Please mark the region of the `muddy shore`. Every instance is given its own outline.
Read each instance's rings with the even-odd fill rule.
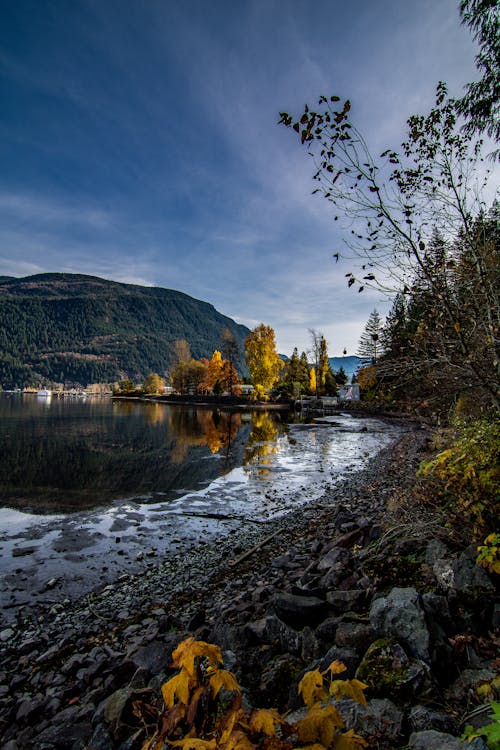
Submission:
[[[420,425],[406,424],[399,439],[372,459],[367,468],[345,479],[317,500],[266,524],[253,524],[215,545],[206,544],[156,564],[140,575],[123,574],[114,582],[74,603],[48,592],[46,600],[24,610],[18,622],[0,632],[0,734],[3,750],[74,748],[93,750],[139,749],[145,736],[128,709],[137,691],[158,703],[158,687],[165,678],[172,649],[190,632],[223,646],[227,667],[235,671],[251,699],[262,705],[278,703],[283,711],[289,704],[289,692],[300,671],[335,648],[354,676],[367,647],[384,631],[372,621],[370,607],[391,588],[391,582],[362,562],[362,549],[383,540],[389,524],[398,523],[397,497],[413,484],[415,470],[425,454],[428,434]],[[425,612],[418,590],[420,578],[391,581],[408,591],[416,612],[435,628],[423,648],[401,638],[414,674],[398,694],[392,687],[391,700],[372,689],[379,710],[378,747],[403,747],[411,731],[459,731],[457,718],[434,709],[445,690],[454,685],[455,669],[463,672],[463,662],[448,649],[451,635],[468,627],[473,642],[499,626],[497,592],[487,576],[474,578],[476,598],[470,613],[465,604],[468,592],[440,587],[437,562],[461,558],[434,535],[432,539],[415,538],[409,526],[400,536],[396,559],[418,560],[422,543],[426,557],[419,570],[422,575],[435,575],[431,588],[439,601],[428,597]],[[478,650],[471,668],[489,680],[492,658]],[[443,658],[451,663],[446,687],[433,675]],[[409,720],[416,705],[427,709],[426,721]],[[468,700],[468,686],[454,699],[457,706]],[[316,614],[299,609],[316,601]],[[386,724],[395,727],[383,737],[379,727]],[[388,544],[382,555],[388,559],[395,552]],[[442,545],[430,553],[428,544]],[[460,608],[459,619],[450,608]]]

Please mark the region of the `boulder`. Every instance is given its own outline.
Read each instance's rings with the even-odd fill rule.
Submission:
[[[430,661],[429,644],[430,639],[423,608],[420,603],[419,593],[413,588],[397,588],[392,589],[388,596],[382,597],[374,600],[371,606],[369,615],[371,624],[379,635],[386,638],[393,638],[402,643],[408,650],[410,654],[428,663]]]
[[[414,732],[410,737],[408,746],[409,750],[480,750],[481,747],[487,750],[487,746],[481,741],[480,745],[475,741],[471,744],[451,735],[433,730]]]
[[[438,559],[433,566],[433,572],[442,589],[448,593],[452,592],[469,606],[475,603],[481,604],[484,597],[495,595],[495,587],[485,570],[479,566],[470,558],[470,554],[466,551],[457,558],[453,559]]]
[[[427,706],[421,705],[415,705],[410,710],[408,716],[408,722],[413,732],[418,732],[433,729],[441,732],[450,733],[455,732],[458,728],[452,717],[446,713],[432,709]]]
[[[399,643],[385,639],[380,639],[372,644],[366,652],[356,672],[356,678],[367,684],[372,694],[407,699],[415,696],[426,682],[427,670],[422,662],[414,658],[409,658]]]
[[[323,600],[313,596],[303,596],[285,592],[279,592],[273,598],[273,603],[274,609],[279,619],[297,630],[299,630],[306,626],[314,626],[318,624],[326,617],[328,610],[328,604]]]
[[[353,729],[370,742],[370,738],[373,738],[373,747],[377,746],[381,736],[388,741],[395,742],[401,741],[403,737],[402,727],[403,719],[403,714],[390,699],[373,699],[366,705],[362,705],[348,698],[344,698],[334,704],[339,711],[347,729]]]

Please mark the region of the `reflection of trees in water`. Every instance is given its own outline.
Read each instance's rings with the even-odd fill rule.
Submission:
[[[241,463],[244,443],[248,435],[250,415],[211,409],[136,402],[57,403],[43,410],[33,403],[6,404],[0,399],[0,492],[4,504],[21,508],[29,507],[40,512],[79,510],[105,504],[117,498],[161,493],[165,499],[172,493],[207,483]],[[267,412],[253,413],[244,462],[247,466],[254,460],[262,474],[262,465],[276,449],[279,425]],[[213,454],[224,457],[223,461],[206,461]]]
[[[182,463],[185,459],[189,447],[197,446],[201,447],[208,446],[213,455],[224,449],[229,452],[233,441],[241,428],[242,421],[240,413],[223,412],[216,410],[185,409],[181,410],[174,409],[169,412],[169,424],[174,440],[170,455],[170,463]]]
[[[271,460],[271,456],[277,452],[277,440],[279,432],[277,423],[268,412],[263,411],[252,413],[252,424],[244,454],[243,463],[247,471],[255,471],[260,478],[263,478],[270,473],[266,466]]]

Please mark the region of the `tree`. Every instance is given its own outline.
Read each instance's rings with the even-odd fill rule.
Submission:
[[[220,383],[224,391],[228,391],[232,395],[241,395],[240,379],[235,368],[230,360],[224,359],[222,362],[222,367],[220,377]]]
[[[317,384],[316,369],[314,366],[310,368],[310,376],[309,389],[311,393],[316,395],[317,397]]]
[[[285,364],[282,370],[280,380],[280,393],[287,398],[297,398],[300,394],[309,390],[309,367],[305,353],[302,354],[305,359],[305,366],[301,357],[299,357],[297,348],[295,347],[290,358]]]
[[[325,384],[329,367],[327,344],[326,340],[322,333],[314,329],[308,329],[311,336],[312,346],[311,351],[313,358],[315,373],[315,390],[316,396],[325,393]]]
[[[500,138],[500,17],[498,7],[498,0],[461,0],[459,8],[462,22],[470,28],[480,49],[475,59],[478,70],[483,73],[480,81],[467,84],[465,96],[456,102],[458,112],[466,118],[465,133],[470,136],[486,132],[490,137],[498,142]]]
[[[239,345],[234,335],[230,329],[226,328],[222,334],[221,352],[224,360],[228,362],[230,366],[225,366],[225,387],[232,395],[234,388],[238,387],[239,383],[238,368],[241,355]]]
[[[188,361],[181,361],[173,370],[171,376],[171,382],[174,389],[181,394],[193,394],[197,392],[206,375],[207,365],[200,361],[192,359]]]
[[[120,393],[125,393],[130,392],[134,390],[134,386],[133,382],[129,379],[125,379],[118,382],[118,389]]]
[[[276,349],[274,330],[269,326],[260,323],[248,336],[245,342],[245,353],[246,361],[252,380],[254,387],[254,393],[256,398],[265,398],[269,390],[273,387],[277,380],[281,368],[283,364],[278,355]]]
[[[479,144],[471,144],[460,128],[454,101],[448,98],[445,84],[439,83],[435,105],[427,116],[415,115],[409,118],[407,136],[400,153],[388,148],[377,160],[372,157],[361,134],[350,121],[350,101],[338,106],[339,97],[320,97],[318,112],[307,107],[296,121],[286,113],[281,113],[281,122],[296,131],[315,159],[314,179],[320,185],[316,188],[339,213],[349,218],[351,236],[346,243],[360,269],[346,273],[349,287],[357,285],[360,293],[367,285],[394,294],[412,295],[425,282],[427,296],[437,323],[433,333],[434,342],[440,340],[434,356],[427,346],[425,365],[428,371],[475,389],[478,396],[500,408],[499,300],[494,291],[498,273],[498,245],[492,239],[488,218],[477,192]],[[465,285],[459,273],[466,256],[469,274],[468,292],[483,302],[478,321],[473,323],[469,307],[457,305],[457,285]],[[442,262],[437,265],[430,242],[436,231],[446,240]],[[417,349],[413,358],[407,358],[405,375],[415,367]],[[479,353],[475,332],[478,328],[485,335]],[[498,216],[498,206],[491,210]]]
[[[337,385],[343,386],[347,383],[348,377],[342,365],[337,372],[335,370],[334,377]]]
[[[382,324],[379,312],[375,309],[371,312],[359,341],[357,354],[361,357],[370,359],[374,365],[377,361],[377,357],[380,353],[381,346],[380,341]]]
[[[190,347],[189,343],[184,339],[179,339],[174,341],[173,348],[172,359],[174,368],[177,364],[189,362],[191,358],[191,354]]]
[[[222,376],[223,360],[220,351],[215,350],[210,361],[208,361],[204,378],[199,385],[198,388],[201,392],[209,393],[216,390],[216,384],[218,384],[217,390],[221,392],[220,382]]]
[[[165,385],[165,380],[161,378],[159,374],[155,373],[151,373],[146,376],[143,385],[143,389],[144,393],[151,395],[163,392]]]

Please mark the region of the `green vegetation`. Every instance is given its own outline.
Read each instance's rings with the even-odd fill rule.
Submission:
[[[230,330],[238,344],[242,344],[249,330],[217,312],[211,305],[176,291],[117,283],[93,277],[73,274],[42,274],[25,278],[4,280],[0,286],[0,381],[4,387],[36,385],[43,383],[65,383],[85,385],[89,383],[119,381],[127,378],[141,383],[149,372],[165,373],[174,361],[173,345],[177,339],[187,338],[195,357],[209,356],[219,345],[224,331]]]
[[[471,743],[476,737],[485,737],[490,750],[500,750],[500,703],[492,701],[491,703],[490,701],[492,722],[476,729],[469,725],[466,727],[463,735],[463,739],[467,739]]]
[[[498,419],[493,420],[479,419],[468,423],[459,422],[453,431],[447,448],[439,452],[432,460],[421,465],[420,474],[433,480],[431,488],[433,500],[446,507],[450,525],[461,525],[469,528],[473,539],[482,540],[485,535],[496,531],[500,514],[500,498],[498,492],[500,477],[500,423]]]

